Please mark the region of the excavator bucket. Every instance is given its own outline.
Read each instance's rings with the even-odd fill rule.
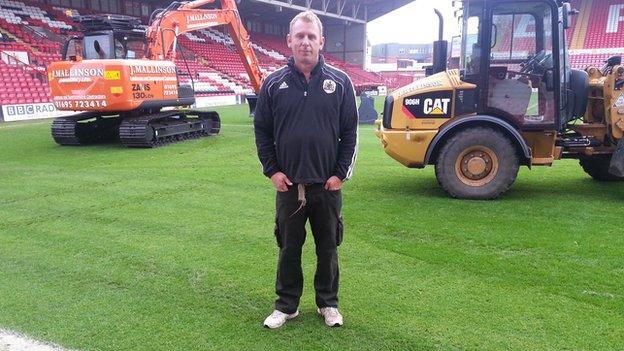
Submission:
[[[619,142],[616,150],[613,154],[611,158],[610,164],[609,171],[612,175],[619,177],[624,177],[624,137]]]
[[[246,95],[246,98],[249,106],[250,112],[250,117],[254,118],[254,115],[258,98],[258,96],[254,94],[248,94],[250,95]]]

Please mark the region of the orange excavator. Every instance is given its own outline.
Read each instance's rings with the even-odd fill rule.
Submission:
[[[180,84],[180,73],[175,64],[178,36],[185,33],[221,25],[226,25],[248,74],[251,84],[257,95],[263,78],[258,62],[241,19],[234,0],[220,0],[221,8],[205,9],[199,8],[217,0],[197,0],[188,2],[172,2],[167,8],[154,11],[146,30],[136,18],[118,15],[83,16],[80,21],[83,37],[71,37],[63,48],[63,61],[55,62],[48,66],[48,78],[54,105],[58,110],[81,111],[74,115],[54,119],[52,126],[52,136],[59,145],[80,145],[103,141],[119,139],[123,145],[134,147],[153,147],[182,140],[219,134],[220,118],[216,112],[196,110],[186,108],[170,109],[174,107],[190,106],[195,102],[194,91],[191,86]],[[249,99],[251,109],[255,102]]]

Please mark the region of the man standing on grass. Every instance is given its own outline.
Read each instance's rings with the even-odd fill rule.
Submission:
[[[277,191],[275,234],[279,250],[276,284],[277,299],[274,312],[265,319],[264,326],[273,329],[281,326],[288,320],[299,315],[298,307],[303,289],[303,277],[301,265],[301,254],[306,235],[305,224],[309,219],[316,247],[317,265],[314,283],[318,313],[323,316],[328,326],[342,326],[343,318],[338,309],[339,272],[337,250],[342,241],[343,229],[341,214],[342,199],[341,190],[344,181],[351,177],[357,153],[357,126],[358,120],[354,88],[348,76],[343,72],[327,64],[319,53],[324,44],[323,27],[318,17],[311,10],[296,15],[291,22],[287,43],[293,54],[286,66],[267,77],[260,92],[254,120],[256,143],[265,176],[269,177]]]

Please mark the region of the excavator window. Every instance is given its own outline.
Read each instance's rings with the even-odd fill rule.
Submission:
[[[62,54],[63,60],[77,60],[77,58],[83,56],[82,43],[82,38],[78,37],[71,37],[66,43],[63,49]]]
[[[126,57],[126,51],[124,45],[117,39],[116,38],[114,42],[115,50],[115,57],[118,59],[125,59]]]
[[[128,40],[125,45],[126,51],[126,58],[131,59],[141,59],[145,57],[146,51],[146,44],[144,40]]]
[[[110,59],[114,58],[114,48],[112,40],[112,35],[108,34],[102,34],[98,35],[93,35],[85,36],[83,43],[84,43],[85,59]]]
[[[69,39],[66,44],[62,55],[65,60],[75,60],[78,55],[86,59],[107,59],[111,58],[124,59],[141,59],[145,58],[146,50],[146,43],[144,38],[115,36],[112,42],[113,44],[111,48],[111,38],[107,33],[100,35],[88,35],[83,38],[79,37],[74,37]]]
[[[107,55],[105,50],[100,45],[98,40],[95,40],[94,43],[94,49],[97,54],[98,54],[98,58],[102,59],[107,58]]]

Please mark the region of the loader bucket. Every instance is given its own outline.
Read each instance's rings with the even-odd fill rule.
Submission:
[[[258,98],[258,96],[253,94],[248,94],[250,95],[246,95],[246,98],[249,106],[250,112],[250,117],[254,118],[254,115]]]
[[[613,154],[610,162],[609,173],[615,176],[620,177],[624,177],[624,137],[619,142],[616,150]]]

